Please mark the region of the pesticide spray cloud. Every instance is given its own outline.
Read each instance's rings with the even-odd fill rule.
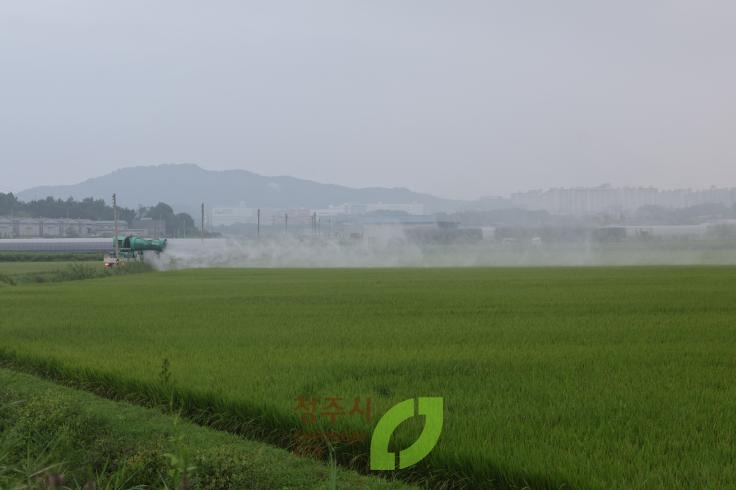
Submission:
[[[147,256],[146,260],[160,270],[209,267],[262,267],[267,268],[290,267],[390,267],[430,265],[427,261],[421,247],[410,243],[400,234],[387,234],[367,240],[342,240],[318,237],[301,238],[288,236],[278,238],[242,239],[170,240],[166,251],[158,256]]]
[[[589,241],[574,243],[508,243],[491,240],[460,244],[424,244],[411,241],[399,231],[390,230],[382,234],[355,240],[320,237],[300,237],[287,236],[256,239],[236,238],[206,239],[171,239],[165,252],[159,255],[147,254],[145,259],[159,270],[213,267],[268,268],[291,267],[297,268],[374,267],[557,266],[642,265],[736,264],[736,247],[703,243],[663,242],[648,243],[630,242],[603,244]]]

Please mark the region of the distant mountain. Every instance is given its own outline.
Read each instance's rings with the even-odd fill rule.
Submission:
[[[210,171],[193,164],[165,164],[153,166],[140,166],[124,168],[100,177],[92,178],[73,185],[51,186],[41,186],[28,189],[17,194],[21,200],[43,199],[48,196],[64,199],[71,197],[78,199],[87,197],[102,198],[109,202],[113,193],[117,193],[119,205],[136,209],[138,205],[151,206],[161,201],[171,205],[175,210],[197,215],[200,203],[205,202],[207,206],[235,206],[242,202],[251,207],[293,208],[297,207],[320,208],[349,202],[360,203],[408,203],[415,202],[424,204],[426,212],[453,211],[470,207],[470,202],[443,199],[426,194],[413,192],[405,188],[352,188],[338,185],[326,184],[285,176],[269,177],[242,170]]]

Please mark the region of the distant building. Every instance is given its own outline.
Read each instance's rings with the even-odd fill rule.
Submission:
[[[365,215],[362,220],[363,236],[367,238],[390,238],[395,239],[401,237],[406,237],[406,231],[410,229],[422,228],[433,229],[437,227],[437,223],[434,216],[422,215],[414,215],[391,213],[384,214]]]
[[[276,225],[283,226],[288,214],[288,225],[303,226],[310,226],[314,215],[322,221],[333,218],[357,217],[370,213],[382,212],[393,213],[397,212],[417,216],[424,215],[424,206],[419,203],[378,203],[365,204],[357,203],[345,203],[338,205],[331,205],[326,208],[292,208],[286,209],[260,208],[260,225]],[[210,222],[213,227],[256,224],[258,220],[258,208],[248,207],[242,202],[239,206],[231,207],[219,206],[211,208],[210,215]]]
[[[51,238],[74,237],[112,237],[114,233],[114,221],[77,219],[26,218],[20,218],[0,217],[0,238]],[[128,222],[120,220],[117,225],[120,231],[128,230]]]
[[[236,224],[242,224],[257,223],[257,209],[242,206],[240,207],[213,207],[211,210],[211,218],[210,222],[213,227],[222,226],[228,226]]]
[[[313,213],[311,210],[304,208],[291,208],[286,211],[286,215],[288,215],[288,225],[296,225],[307,226],[311,225]]]
[[[40,236],[40,221],[31,219],[19,219],[14,223],[14,227],[18,237],[36,237]]]
[[[370,203],[365,205],[365,212],[368,213],[378,211],[393,211],[404,212],[411,215],[424,215],[424,205],[420,203],[385,203],[379,202],[377,203]]]
[[[40,222],[40,236],[45,237],[60,237],[65,235],[66,226],[63,220],[55,219],[41,219]]]
[[[326,208],[313,209],[313,212],[319,217],[333,217],[342,216],[359,215],[365,213],[366,205],[362,204],[355,204],[345,203],[340,205],[331,205]]]
[[[0,217],[0,238],[13,238],[14,234],[13,220],[9,218],[4,218]]]
[[[239,207],[224,207],[220,206],[212,208],[209,215],[209,222],[212,227],[217,227],[237,225],[257,225],[259,218],[259,208],[246,207],[243,203]],[[285,211],[272,208],[260,208],[260,224],[264,226],[283,222]]]

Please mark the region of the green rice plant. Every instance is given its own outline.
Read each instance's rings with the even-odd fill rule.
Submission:
[[[310,429],[366,430],[368,437],[364,443],[334,445],[336,461],[367,472],[370,433],[379,417],[398,402],[418,396],[443,396],[445,403],[443,432],[438,443],[427,458],[412,468],[382,475],[413,481],[429,487],[466,488],[729,488],[736,473],[734,428],[736,424],[736,384],[730,382],[735,368],[736,270],[732,267],[603,267],[599,268],[531,268],[275,270],[194,270],[86,281],[20,285],[0,290],[0,362],[112,398],[175,411],[195,423],[266,440],[294,449],[294,431]],[[372,397],[372,421],[344,416],[332,425],[326,416],[307,428],[294,410],[296,397]],[[422,429],[421,417],[398,428],[390,449],[397,451],[410,445]],[[164,387],[159,379],[164,358],[177,381]]]
[[[63,276],[65,280],[79,280],[90,279],[94,277],[99,277],[100,271],[98,267],[97,268],[88,264],[80,262],[75,262],[69,265]]]
[[[11,276],[7,274],[0,274],[0,284],[13,285],[17,284],[16,283],[15,279]]]

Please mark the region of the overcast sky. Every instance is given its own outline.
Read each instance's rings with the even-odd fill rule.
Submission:
[[[509,1],[250,1],[54,1],[2,0],[0,8],[0,190],[18,191],[34,185],[72,183],[130,165],[191,162],[210,169],[240,168],[267,175],[288,175],[354,186],[402,186],[447,197],[468,198],[540,187],[610,184],[673,187],[736,186],[736,2],[727,0]]]

